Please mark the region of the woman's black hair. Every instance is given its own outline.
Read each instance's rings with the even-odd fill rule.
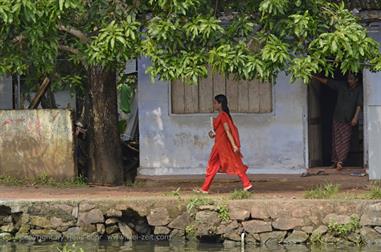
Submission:
[[[221,104],[222,110],[228,114],[231,119],[231,117],[230,110],[229,110],[227,97],[225,95],[221,94],[217,95],[213,98],[220,104]]]

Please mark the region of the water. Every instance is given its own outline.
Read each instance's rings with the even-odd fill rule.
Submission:
[[[281,246],[275,245],[271,247],[262,246],[264,247],[247,246],[243,249],[238,243],[238,246],[225,247],[221,244],[193,243],[178,243],[138,241],[134,242],[106,241],[101,241],[99,242],[79,242],[75,244],[77,248],[83,248],[85,252],[111,252],[124,251],[159,252],[202,251],[208,252],[211,251],[220,252],[231,251],[244,252],[248,251],[253,252],[307,252],[334,252],[338,251],[343,252],[377,252],[381,251],[381,246],[366,247],[336,246],[308,247],[304,245],[299,245]],[[0,252],[59,252],[58,248],[62,249],[65,244],[57,242],[46,242],[42,243],[0,243]],[[72,243],[67,243],[68,248],[72,246]],[[72,250],[69,252],[79,252],[79,250]]]

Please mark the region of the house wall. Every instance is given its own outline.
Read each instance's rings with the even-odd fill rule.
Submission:
[[[12,109],[13,104],[12,99],[12,79],[8,77],[4,76],[0,76],[0,109]]]
[[[363,83],[364,83],[364,97],[365,95],[364,103],[365,123],[366,121],[365,129],[367,129],[365,132],[365,140],[366,150],[365,155],[368,161],[369,169],[369,179],[373,180],[377,179],[381,179],[381,132],[381,82],[380,84],[381,76],[381,72],[373,73],[369,71],[365,71]],[[369,35],[381,43],[381,23],[375,24],[374,28],[369,30]]]
[[[140,166],[139,173],[143,175],[166,175],[189,174],[204,174],[208,158],[213,142],[208,138],[207,133],[210,127],[210,114],[176,115],[170,115],[170,99],[169,82],[156,80],[153,84],[146,72],[147,67],[150,63],[148,59],[144,58],[139,61],[139,82],[138,91],[139,113],[140,151]],[[233,114],[234,119],[240,131],[242,151],[245,163],[249,165],[249,173],[301,173],[306,166],[307,153],[306,146],[306,138],[307,87],[303,84],[298,82],[290,86],[288,77],[280,73],[273,90],[274,109],[272,113],[266,114]]]

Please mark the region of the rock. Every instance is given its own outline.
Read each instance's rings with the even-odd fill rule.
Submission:
[[[311,234],[313,231],[313,226],[304,226],[303,228],[302,226],[302,231],[308,234]]]
[[[93,233],[97,231],[96,226],[93,224],[87,224],[81,223],[80,228],[81,232],[86,233]]]
[[[185,232],[183,230],[177,229],[173,229],[171,233],[170,234],[170,240],[171,242],[175,242],[184,241],[185,237]]]
[[[22,234],[28,234],[31,228],[29,224],[22,224],[17,233]]]
[[[15,227],[13,223],[8,223],[8,224],[1,226],[0,230],[3,232],[6,232],[11,233],[15,231]]]
[[[13,239],[13,236],[9,233],[0,233],[0,241],[9,241]]]
[[[363,227],[360,231],[361,236],[363,241],[368,245],[381,245],[381,234],[369,227]]]
[[[30,219],[30,223],[32,226],[48,229],[51,227],[50,219],[49,221],[47,218],[39,216],[31,216]]]
[[[260,238],[262,244],[278,244],[282,243],[287,233],[286,231],[272,231],[274,232],[263,233],[259,234]]]
[[[229,211],[229,215],[231,220],[246,220],[250,218],[250,212],[244,209],[234,207],[230,207]]]
[[[172,229],[176,229],[185,230],[185,227],[189,225],[191,221],[191,218],[187,212],[184,212],[184,213],[175,218],[168,226],[168,227]]]
[[[73,213],[71,213],[74,218],[77,219],[78,219],[79,215],[79,206],[75,206],[74,208],[73,206],[72,212]]]
[[[105,225],[103,224],[98,224],[100,223],[96,224],[96,229],[98,234],[102,235],[106,232]]]
[[[346,215],[329,214],[323,219],[323,223],[326,225],[328,225],[334,223],[341,225],[347,224],[351,222],[351,217]]]
[[[361,235],[358,233],[352,233],[348,235],[347,240],[353,243],[357,244],[361,244],[362,240]]]
[[[246,234],[246,238],[245,239],[246,243],[256,244],[260,243],[260,235],[258,234],[252,234],[248,233],[250,234]]]
[[[294,230],[285,240],[284,243],[292,244],[296,244],[305,243],[308,239],[309,237],[305,232],[301,231]]]
[[[364,214],[362,216],[360,220],[360,224],[363,226],[381,226],[381,203],[375,203],[377,204],[372,204],[367,206],[364,210]]]
[[[106,229],[106,234],[109,235],[113,234],[119,231],[119,229],[118,225],[110,225],[112,226],[107,226]]]
[[[273,228],[279,230],[291,230],[297,228],[295,227],[299,227],[303,226],[304,222],[303,219],[295,218],[282,217],[277,219],[272,224]]]
[[[10,214],[9,216],[5,216],[5,217],[0,216],[0,225],[11,223],[14,221],[12,221],[12,217]]]
[[[86,202],[81,202],[79,205],[79,212],[87,212],[95,208],[96,206],[96,205]]]
[[[58,232],[54,230],[40,229],[37,230],[33,229],[29,231],[31,236],[36,238],[37,241],[57,241],[61,240],[62,236],[61,233]]]
[[[217,212],[211,211],[201,211],[196,213],[196,217],[195,218],[196,222],[201,223],[207,224],[211,226],[217,226],[221,221],[219,217]]]
[[[255,206],[251,208],[251,218],[256,219],[263,219],[261,220],[269,219],[270,217],[270,216],[266,210],[267,209],[265,209],[261,207],[260,207]]]
[[[241,246],[240,242],[238,242],[230,240],[225,240],[223,243],[224,248],[227,249],[231,249],[236,248],[240,246]]]
[[[152,209],[147,217],[147,222],[148,220],[149,225],[154,226],[163,226],[167,225],[170,221],[168,210],[165,208],[154,208],[156,209]]]
[[[378,226],[374,228],[377,232],[381,234],[381,227],[379,226]]]
[[[108,235],[107,238],[108,240],[113,241],[119,241],[126,240],[126,238],[120,233],[113,233],[115,234]]]
[[[230,233],[235,230],[239,228],[240,228],[240,224],[235,220],[227,224],[221,224],[217,229],[216,235],[217,234],[221,235],[223,234]]]
[[[151,231],[151,229],[146,220],[142,219],[138,220],[138,221],[134,227],[134,229],[137,233],[142,234],[149,234]],[[131,225],[130,227],[132,227]]]
[[[16,232],[15,239],[15,240],[23,242],[26,241],[24,242],[34,241],[36,240],[34,236],[33,238],[30,234],[29,236],[29,233],[22,233],[18,232],[17,234]]]
[[[122,217],[122,211],[114,209],[109,209],[106,213],[106,217]]]
[[[115,218],[110,218],[106,220],[105,223],[107,225],[111,225],[115,224],[119,222],[119,219]]]
[[[81,223],[86,224],[90,224],[103,223],[104,221],[104,217],[102,212],[98,209],[93,209],[88,212],[84,213],[80,213],[79,216],[78,222]]]
[[[224,234],[224,238],[230,240],[235,241],[239,241],[237,242],[241,241],[241,235],[243,231],[243,229],[242,228],[238,228],[236,229],[231,231]]]
[[[171,230],[169,228],[160,226],[156,226],[154,232],[155,235],[166,235],[170,234]]]
[[[133,240],[133,235],[134,235],[133,231],[127,224],[120,222],[119,221],[118,226],[120,231],[124,237],[128,240]]]
[[[267,222],[259,220],[249,220],[251,221],[242,222],[243,228],[246,232],[253,234],[257,233],[270,232],[272,231],[272,227],[270,222]]]
[[[320,226],[312,232],[311,237],[312,240],[317,239],[328,232],[328,227],[326,226],[322,225]]]
[[[68,231],[67,230],[68,228],[73,226],[75,225],[74,221],[62,222],[64,221],[60,218],[52,217],[50,220],[50,222],[51,228],[56,230],[60,232]]]
[[[73,228],[69,228],[66,232],[63,232],[63,236],[65,240],[72,241],[90,240],[94,241],[98,241],[100,238],[99,234],[95,232],[91,233],[87,233],[80,231],[82,230],[78,227],[71,227]]]
[[[321,241],[326,244],[338,244],[342,245],[344,242],[344,240],[339,237],[336,237],[331,234],[331,233],[327,233],[321,237]]]
[[[218,211],[218,206],[214,205],[202,205],[198,207],[198,210],[201,211]]]

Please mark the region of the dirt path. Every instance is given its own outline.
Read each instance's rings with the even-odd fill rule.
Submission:
[[[191,196],[195,194],[191,191],[195,186],[200,186],[203,181],[203,176],[171,176],[149,177],[140,176],[134,186],[112,187],[90,186],[71,188],[41,187],[29,186],[20,187],[18,186],[0,186],[0,200],[47,200],[60,199],[64,200],[79,199],[120,199],[140,197],[166,197],[171,196],[171,192],[180,188],[180,195]],[[367,176],[361,177],[351,176],[351,172],[358,172],[363,171],[351,169],[338,173],[334,170],[327,169],[324,170],[327,175],[301,177],[300,175],[250,175],[249,177],[253,182],[255,189],[255,193],[251,198],[303,198],[304,192],[315,186],[327,183],[339,184],[341,192],[352,193],[360,193],[365,192],[370,183]],[[236,189],[241,189],[241,184],[238,178],[219,174],[212,185],[210,193],[214,196],[227,196]],[[319,170],[312,169],[311,173],[315,173]]]

